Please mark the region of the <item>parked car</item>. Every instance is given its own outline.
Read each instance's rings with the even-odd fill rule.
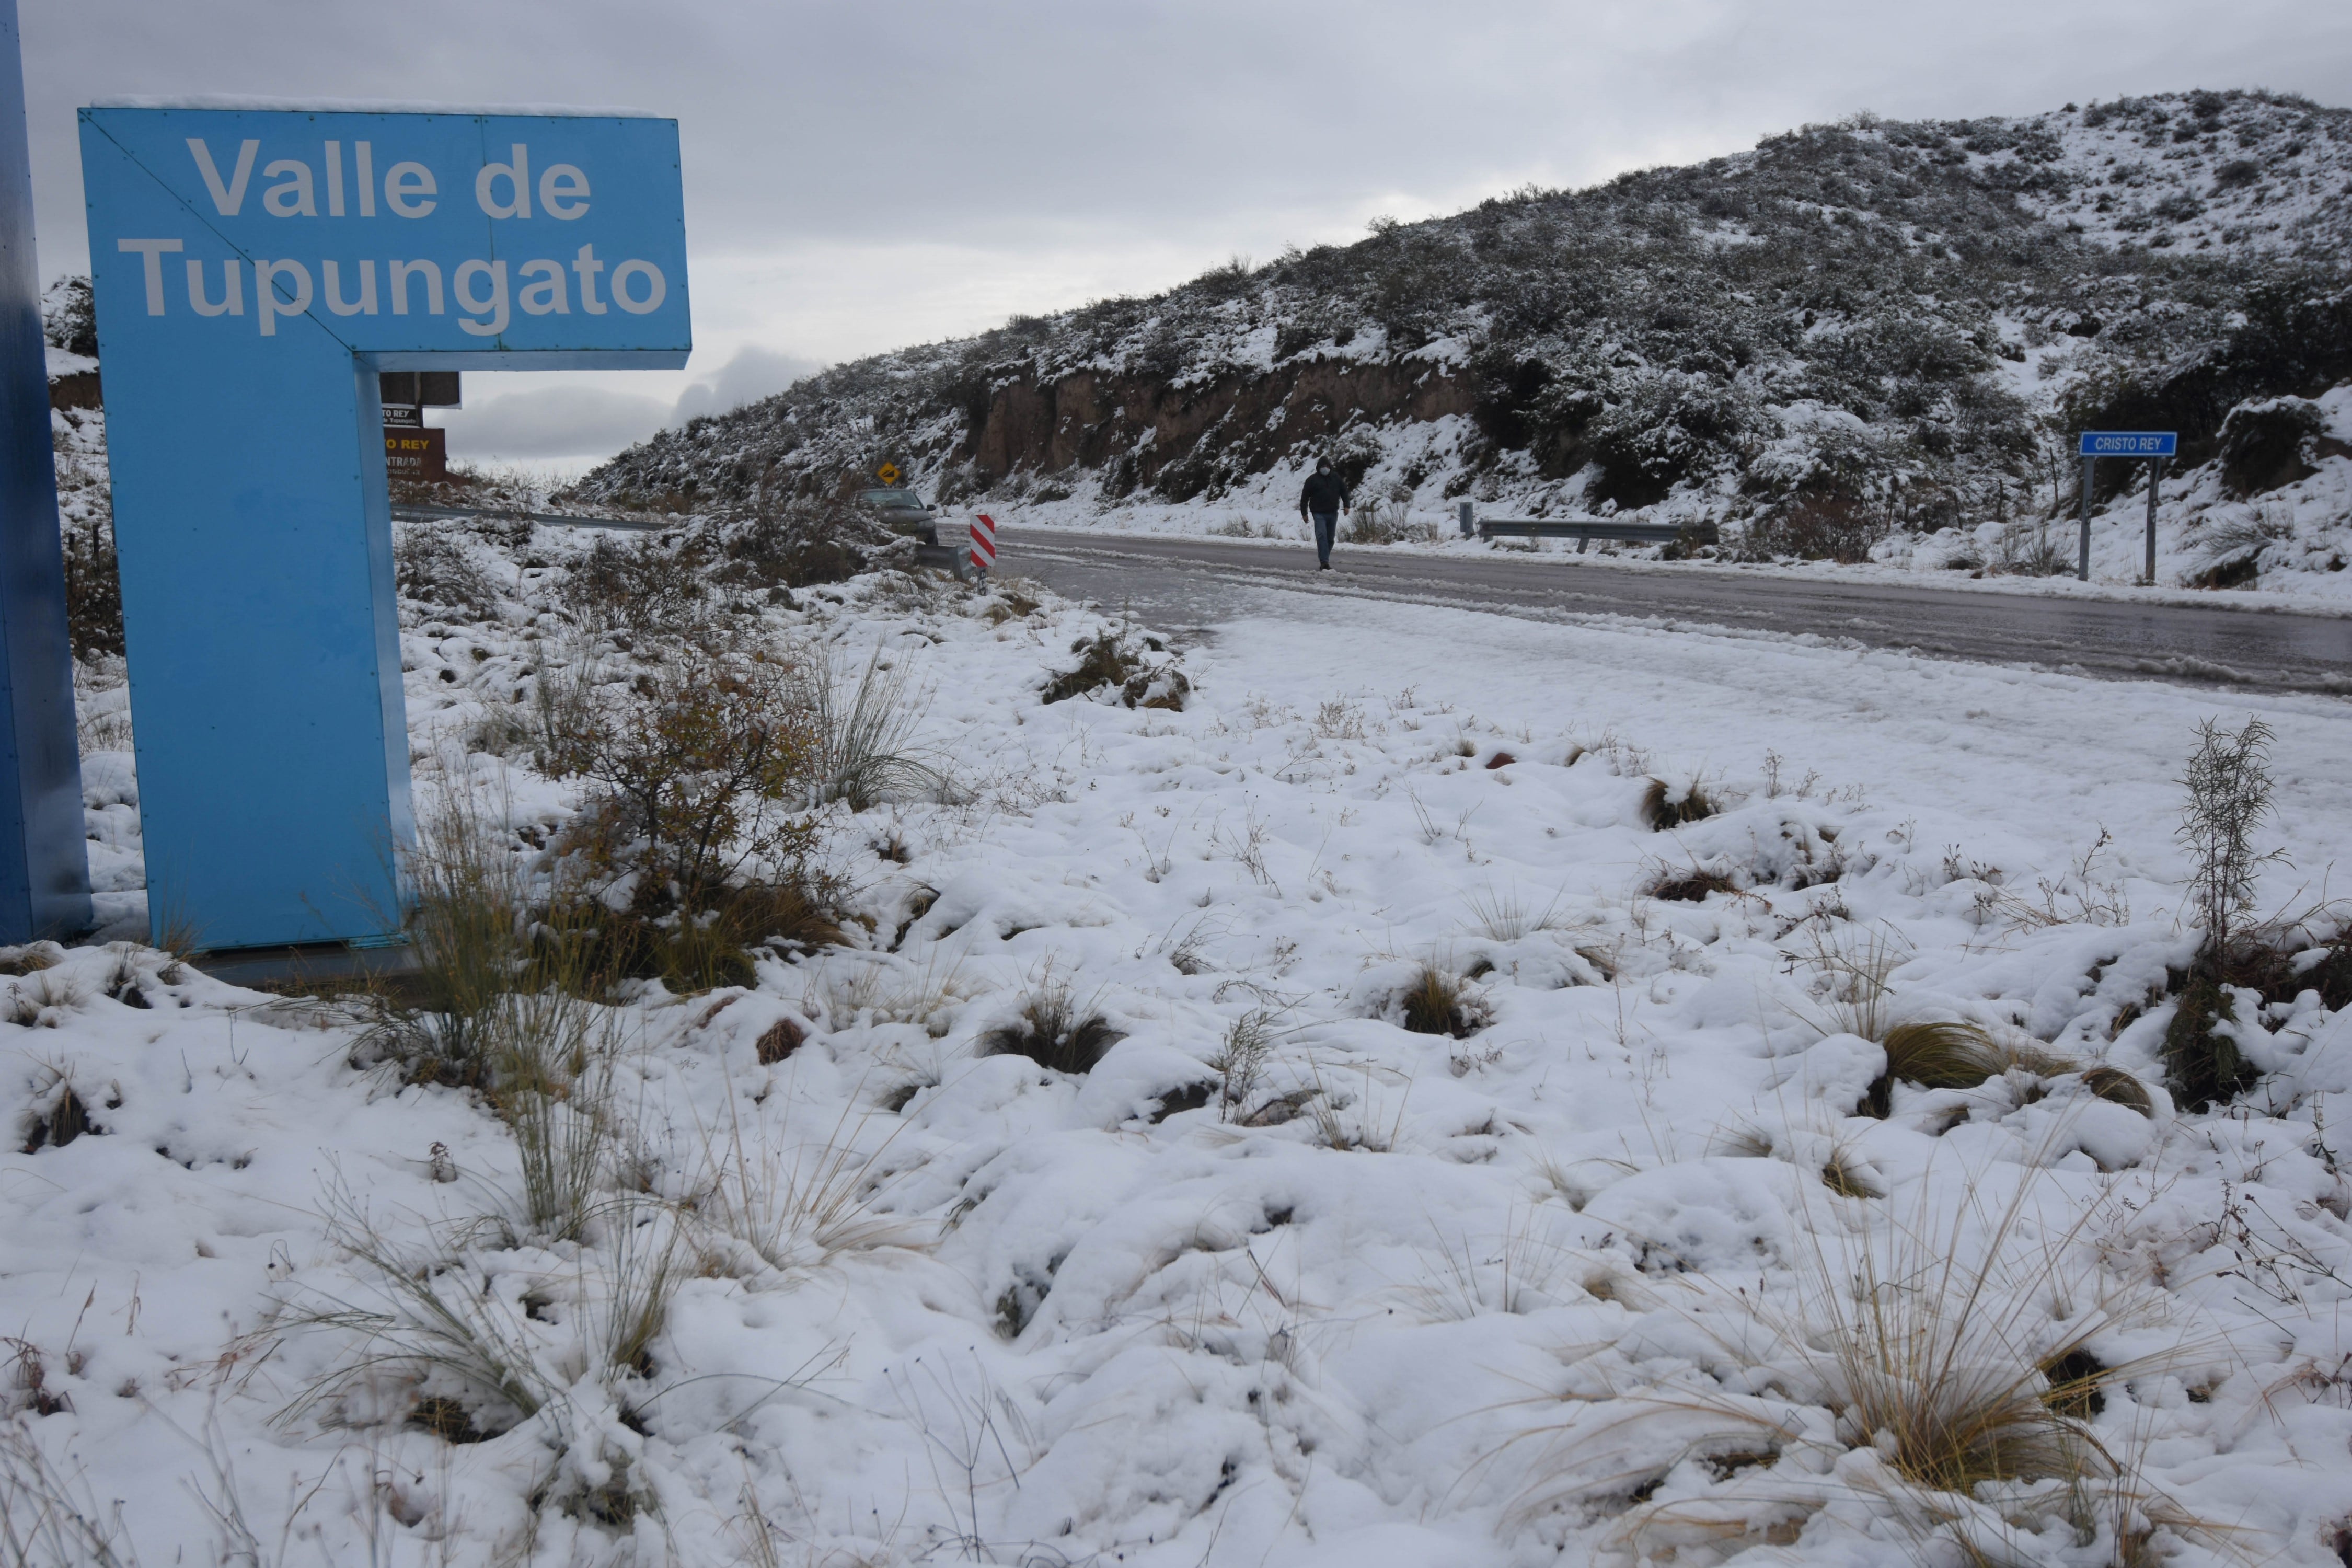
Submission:
[[[866,489],[857,495],[858,504],[876,513],[882,521],[895,531],[914,538],[926,544],[939,544],[936,526],[940,510],[928,504],[913,490],[893,487]]]
[[[857,503],[872,512],[891,531],[917,541],[916,564],[947,570],[961,580],[968,580],[971,570],[961,542],[941,543],[938,525],[943,511],[925,502],[912,490],[894,487],[867,489],[858,493]]]

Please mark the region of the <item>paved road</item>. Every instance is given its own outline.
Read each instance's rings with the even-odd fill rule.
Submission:
[[[1455,556],[1342,548],[1334,573],[1315,574],[1310,550],[1200,538],[1091,539],[1059,531],[1005,531],[1003,567],[1169,626],[1199,626],[1232,616],[1247,590],[1274,588],[1454,605],[1550,621],[1625,616],[1693,628],[1808,635],[1951,658],[2073,670],[2095,675],[2352,696],[2352,617],[1804,579],[1694,564],[1641,570],[1595,558],[1507,554]]]

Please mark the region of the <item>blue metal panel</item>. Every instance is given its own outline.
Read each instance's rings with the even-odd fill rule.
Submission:
[[[184,923],[205,947],[381,937],[399,923],[397,852],[409,837],[408,776],[376,373],[388,368],[677,367],[691,347],[675,121],[651,120],[100,109],[82,111],[82,138],[151,899],[155,924]]]
[[[2171,457],[2177,454],[2177,432],[2107,432],[2085,431],[2081,433],[2077,455],[2088,458],[2141,458]]]
[[[72,934],[91,921],[57,503],[16,0],[0,0],[0,942],[19,943],[37,936]]]

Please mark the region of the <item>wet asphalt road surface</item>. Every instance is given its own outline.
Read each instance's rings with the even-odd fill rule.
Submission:
[[[1450,606],[1556,622],[1622,618],[1700,631],[1791,635],[1969,661],[2269,691],[2305,691],[2352,697],[2352,617],[1799,578],[1693,563],[1638,567],[1593,557],[1507,552],[1463,557],[1341,547],[1331,573],[1316,573],[1312,548],[1196,538],[1110,538],[1009,530],[1001,537],[1001,569],[1172,629],[1203,626],[1251,612],[1257,590],[1284,590]]]

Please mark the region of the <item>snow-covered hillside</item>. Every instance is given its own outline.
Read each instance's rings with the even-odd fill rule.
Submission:
[[[2164,1051],[2195,956],[2175,783],[2208,704],[2193,692],[1662,628],[1537,626],[1420,606],[1267,596],[1193,647],[1009,583],[983,594],[892,572],[777,593],[711,572],[697,631],[840,679],[882,667],[920,766],[866,806],[824,805],[812,853],[843,881],[840,942],[768,950],[739,984],[514,1006],[573,1027],[560,1099],[398,1071],[379,1005],[245,993],[141,945],[6,953],[10,1219],[0,1230],[0,1296],[16,1368],[0,1436],[0,1507],[43,1563],[699,1564],[1133,1563],[1150,1568],[1535,1568],[1566,1563],[2335,1563],[2352,1510],[2352,1403],[2345,1391],[2352,966],[2321,893],[2352,847],[2346,709],[2318,698],[2267,703],[2278,788],[2260,906],[2304,918],[2222,1027],[2260,1077],[2241,1100],[2203,1111],[2167,1092]],[[404,540],[404,659],[424,819],[469,810],[499,862],[536,878],[565,852],[583,787],[537,772],[531,726],[565,694],[656,687],[691,642],[585,615],[579,587],[612,567],[576,534],[495,526]],[[136,868],[135,798],[118,732],[92,738],[93,826]],[[1126,688],[1062,679],[1110,647],[1139,669]],[[668,542],[612,582],[661,595]],[[1922,1066],[1917,1024],[1958,1058]]]
[[[1982,558],[1989,529],[2069,511],[2077,499],[2072,433],[2080,427],[2178,428],[2184,443],[2165,515],[2162,582],[2314,586],[2352,555],[2352,440],[2336,389],[2352,380],[2352,112],[2263,93],[2165,94],[2016,119],[1902,123],[1865,118],[1768,139],[1753,152],[1686,168],[1642,171],[1584,192],[1527,192],[1429,223],[1378,226],[1367,240],[1221,269],[1153,300],[1114,300],[835,368],[763,402],[657,437],[589,477],[582,494],[688,510],[848,489],[888,459],[949,500],[984,500],[1035,522],[1169,520],[1204,529],[1290,511],[1305,466],[1328,454],[1365,495],[1433,523],[1464,498],[1506,514],[1619,512],[1722,523],[1729,552],[1755,558]],[[2107,464],[2098,500],[2127,514],[2136,475]],[[2101,570],[2127,578],[2138,557],[2115,550]]]

